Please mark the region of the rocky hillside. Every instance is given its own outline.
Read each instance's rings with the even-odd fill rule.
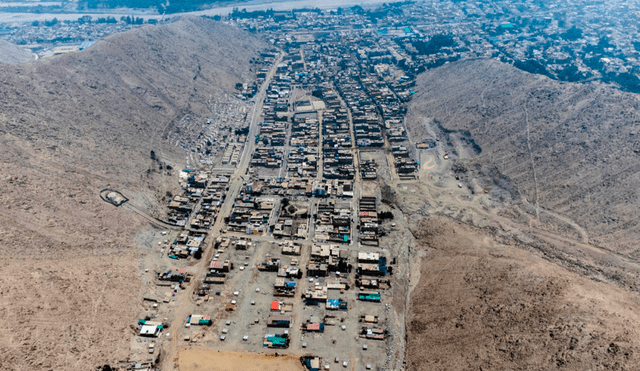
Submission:
[[[31,238],[43,237],[49,243],[65,245],[73,231],[88,235],[88,230],[77,230],[95,222],[84,215],[78,220],[65,209],[74,204],[74,213],[97,212],[97,191],[106,186],[136,190],[146,183],[141,177],[150,166],[150,151],[169,161],[184,156],[161,138],[186,114],[206,114],[205,101],[223,92],[232,92],[236,83],[247,81],[251,72],[249,62],[265,45],[239,30],[208,20],[195,18],[157,27],[152,26],[112,36],[83,52],[65,55],[23,65],[0,65],[1,82],[0,105],[0,162],[3,206],[11,210],[1,213],[4,227],[18,222],[19,228],[34,228]],[[52,242],[46,234],[49,229],[64,228],[58,241]],[[0,251],[8,246],[0,244]]]
[[[411,295],[411,304],[407,320],[407,370],[630,370],[637,366],[640,344],[634,334],[639,332],[637,295],[604,283],[598,283],[573,273],[514,244],[512,240],[504,239],[443,217],[433,217],[421,220],[412,228],[416,241],[415,260],[420,273],[412,275],[412,283],[417,284]]]
[[[456,141],[464,145],[451,158],[459,160],[461,172],[467,170],[484,180],[488,187],[492,181],[512,183],[517,198],[531,206],[531,210],[549,210],[576,223],[586,231],[588,242],[631,256],[638,256],[637,238],[639,230],[640,202],[637,185],[640,180],[640,102],[636,96],[599,83],[576,84],[553,81],[542,76],[529,74],[493,60],[468,60],[454,63],[427,72],[419,77],[416,88],[417,92],[409,110],[408,119],[409,129],[416,142],[432,136],[425,128],[435,126],[445,141]]]
[[[138,314],[140,280],[138,259],[142,251],[136,248],[135,238],[144,222],[129,212],[100,201],[99,192],[104,187],[119,188],[132,198],[144,199],[157,179],[147,171],[158,167],[150,158],[150,150],[169,164],[179,165],[184,155],[162,138],[186,114],[197,116],[209,112],[206,102],[224,92],[232,93],[236,83],[249,81],[252,74],[250,62],[266,45],[247,33],[214,21],[193,18],[158,26],[150,26],[111,36],[87,50],[20,65],[0,65],[0,257],[4,261],[0,281],[0,332],[5,340],[0,342],[0,368],[9,370],[38,369],[42,370],[89,369],[102,362],[111,362],[129,355],[130,327]],[[173,181],[176,176],[158,175]]]
[[[34,60],[34,56],[29,50],[21,48],[19,46],[4,40],[0,38],[0,63],[7,63],[11,64],[16,63],[22,63],[32,61]]]

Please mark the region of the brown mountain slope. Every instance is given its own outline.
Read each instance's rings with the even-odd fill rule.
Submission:
[[[525,202],[566,216],[582,228],[583,240],[632,256],[640,254],[636,239],[640,230],[640,202],[636,186],[640,180],[640,118],[638,97],[598,83],[582,84],[560,83],[541,76],[529,74],[493,60],[469,60],[455,63],[428,72],[419,77],[416,88],[418,92],[410,107],[408,117],[409,130],[417,141],[428,137],[425,123],[436,124],[445,139],[454,137],[474,150],[467,154],[460,151],[452,156],[463,161],[477,177],[503,182],[507,178]]]
[[[411,277],[416,286],[411,295],[411,303],[407,320],[407,370],[634,370],[637,366],[640,347],[636,334],[640,331],[638,314],[640,310],[636,295],[603,283],[597,283],[566,270],[513,244],[513,240],[498,238],[478,229],[466,226],[443,216],[420,220],[413,228],[417,249],[415,262],[420,275]]]
[[[197,116],[209,112],[205,102],[223,92],[231,93],[235,84],[250,79],[250,62],[266,45],[243,31],[204,19],[185,19],[170,24],[147,27],[109,37],[88,50],[25,64],[0,66],[0,255],[3,262],[0,269],[0,368],[4,370],[84,370],[128,356],[133,325],[139,310],[140,280],[138,259],[143,251],[135,247],[135,235],[144,222],[127,211],[102,202],[98,194],[100,189],[110,186],[125,191],[128,196],[141,199],[154,194],[148,188],[161,180],[175,182],[175,177],[146,173],[152,165],[150,150],[169,163],[179,165],[184,155],[161,138],[186,114]]]
[[[0,66],[2,81],[0,100],[0,161],[3,206],[8,209],[1,215],[8,220],[5,228],[17,222],[20,228],[35,228],[29,239],[42,237],[48,248],[65,246],[69,233],[80,232],[86,236],[92,234],[91,230],[80,230],[85,224],[100,225],[99,220],[91,220],[92,214],[105,207],[97,207],[97,191],[106,186],[136,190],[147,181],[140,178],[149,167],[151,150],[170,162],[183,155],[161,138],[186,113],[206,114],[205,100],[224,91],[231,92],[235,83],[246,81],[249,75],[249,61],[265,45],[239,30],[211,21],[195,18],[157,27],[148,27],[110,37],[84,52],[57,57],[19,66]],[[56,238],[49,232],[61,226],[66,231]],[[90,238],[92,248],[111,246]],[[58,212],[73,204],[75,213],[69,214]],[[0,234],[0,250],[8,248]],[[22,236],[12,235],[13,242],[20,242]]]

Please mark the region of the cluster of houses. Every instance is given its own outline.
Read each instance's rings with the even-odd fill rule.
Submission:
[[[289,348],[290,337],[289,330],[292,327],[293,321],[292,313],[294,308],[294,303],[287,301],[287,298],[294,298],[298,284],[298,280],[302,278],[302,272],[298,266],[298,258],[294,257],[289,258],[288,264],[284,262],[285,258],[278,258],[268,254],[257,263],[256,269],[261,272],[265,272],[276,275],[273,281],[273,299],[270,303],[266,320],[267,333],[263,336],[263,346],[268,348],[277,349]],[[287,240],[285,243],[280,243],[283,255],[300,255],[300,245]],[[258,319],[253,323],[258,323]]]
[[[245,186],[238,197],[234,201],[233,207],[230,214],[227,218],[227,227],[229,231],[239,232],[249,234],[265,235],[268,223],[276,206],[275,200],[264,196],[260,197],[254,196],[251,191],[252,187]]]
[[[412,178],[414,177],[413,173],[417,171],[419,167],[419,165],[417,161],[411,158],[408,148],[403,145],[393,145],[391,148],[391,152],[394,158],[394,164],[398,173],[401,178]]]
[[[333,243],[350,244],[353,238],[352,233],[352,221],[354,212],[350,202],[342,202],[330,199],[320,201],[317,207],[316,215],[314,215],[315,229],[314,241],[321,243]]]
[[[346,107],[343,107],[337,97],[337,94],[332,90],[322,90],[322,97],[328,106],[327,110],[323,112],[322,123],[323,146],[331,148],[351,148],[352,144],[348,113]]]
[[[312,183],[315,179],[307,178],[292,178],[270,177],[262,177],[254,176],[247,182],[246,186],[247,192],[255,196],[268,195],[276,195],[286,197],[304,196],[308,193],[310,196]]]
[[[368,160],[362,160],[362,158],[359,162],[359,168],[362,180],[377,180],[377,165],[376,161],[372,159]]]
[[[379,245],[379,227],[377,209],[375,197],[367,196],[363,196],[359,201],[359,235],[360,243],[364,245],[377,246]]]
[[[350,273],[352,268],[349,262],[349,250],[345,249],[341,249],[339,245],[327,244],[312,244],[310,254],[311,257],[307,266],[307,274],[310,276],[326,277],[329,272],[340,272],[346,274]],[[329,289],[345,289],[347,288],[346,284],[337,284],[339,285],[330,287]]]
[[[277,221],[276,221],[272,231],[275,238],[300,239],[307,239],[309,232],[309,212],[306,204],[290,203],[287,199],[283,199],[280,203],[280,208]]]
[[[200,171],[192,171],[188,169],[184,169],[179,176],[181,187],[183,191],[182,195],[173,196],[168,202],[168,206],[167,221],[171,224],[182,227],[186,229],[210,229],[215,221],[221,205],[224,200],[228,186],[229,178],[222,175],[218,175]]]
[[[167,256],[172,259],[184,259],[192,256],[198,260],[202,255],[204,245],[204,241],[208,234],[197,231],[189,230],[183,230],[175,240],[168,246]]]
[[[275,113],[266,117],[264,122],[260,123],[259,129],[260,131],[256,138],[256,143],[262,142],[264,145],[272,147],[284,146],[286,140],[287,128],[287,121],[276,120]]]
[[[263,102],[262,114],[264,117],[264,122],[270,124],[277,122],[288,122],[288,117],[286,114],[289,110],[289,99],[292,89],[291,79],[288,74],[283,74],[281,66],[287,62],[283,62],[278,65],[275,77],[271,80],[267,89],[267,93]],[[258,77],[260,77],[263,73],[266,78],[266,71],[261,71]]]
[[[198,290],[197,294],[204,297],[205,302],[210,298],[208,296],[212,285],[223,285],[226,283],[227,275],[230,271],[234,269],[234,263],[229,258],[225,258],[225,253],[228,249],[232,249],[246,251],[250,249],[253,243],[250,238],[226,237],[218,237],[214,244],[214,254],[209,263],[209,266],[201,285]]]
[[[386,62],[387,55],[373,49],[350,50],[330,45],[331,34],[326,39],[294,45],[276,67],[277,74],[268,87],[255,147],[244,182],[237,196],[227,201],[222,236],[213,241],[206,273],[194,288],[197,304],[209,308],[223,298],[220,314],[224,316],[244,315],[248,309],[260,315],[250,325],[266,320],[266,330],[261,341],[264,347],[279,349],[290,347],[294,317],[303,336],[321,337],[328,325],[346,331],[345,320],[366,313],[383,314],[382,291],[391,287],[388,277],[392,271],[380,243],[379,217],[376,197],[361,197],[357,203],[349,199],[360,193],[358,175],[366,181],[377,178],[377,163],[373,160],[360,161],[359,150],[376,151],[374,147],[403,148],[406,154],[394,153],[396,169],[410,167],[411,153],[405,148],[406,134],[402,121],[404,96],[393,90],[402,88],[377,74],[387,74],[380,68],[368,69],[363,58]],[[167,251],[174,258],[202,257],[207,236],[204,232],[213,225],[221,210],[230,181],[227,175],[183,170],[180,180],[185,193],[171,198],[169,209],[184,228]],[[388,334],[375,315],[366,314],[357,328],[350,326],[353,335],[366,340],[384,340]],[[271,293],[260,284],[250,302],[259,309],[237,304],[246,296],[244,282],[237,282],[247,269],[253,272],[250,282],[268,277]],[[174,288],[173,295],[188,276],[186,272],[170,270],[159,278]],[[238,163],[243,143],[224,145],[223,163]],[[195,313],[188,317],[185,326],[211,325],[211,317]],[[278,53],[264,52],[263,58],[276,60]],[[257,80],[266,78],[269,71],[258,69]],[[239,285],[232,296],[222,287]],[[301,298],[304,306],[296,307],[296,294]],[[235,135],[245,140],[246,128]],[[224,340],[228,334],[224,328],[219,340]],[[245,336],[248,346],[255,344]],[[364,245],[376,251],[364,251]],[[309,310],[302,316],[300,309]],[[264,307],[269,299],[268,311]]]
[[[303,178],[257,177],[255,176],[246,182],[244,187],[246,195],[254,197],[267,196],[272,195],[295,199],[297,197],[310,197],[325,198],[330,197],[349,198],[353,197],[353,181],[349,180],[331,179]]]
[[[288,166],[287,169],[287,176],[290,178],[294,178],[311,179],[317,177],[318,171],[318,151],[317,147],[299,147],[295,148],[292,148],[289,154],[287,161]],[[296,179],[293,184],[299,184],[300,181]]]
[[[356,33],[343,34],[331,33],[321,38],[292,40],[284,46],[289,53],[295,55],[303,55],[306,68],[303,74],[289,69],[297,78],[296,82],[315,96],[322,99],[326,107],[322,120],[323,146],[323,178],[352,179],[355,173],[352,159],[342,154],[354,145],[361,148],[385,146],[385,142],[394,143],[408,143],[404,120],[407,103],[413,93],[414,80],[393,65],[398,63],[398,58],[404,60],[394,46],[376,47]],[[401,166],[402,173],[407,174],[412,168],[408,166]]]
[[[252,155],[252,158],[249,164],[253,167],[280,168],[282,166],[283,158],[284,154],[282,148],[272,147],[257,147]]]
[[[291,127],[291,135],[289,143],[292,148],[289,157],[288,162],[287,175],[291,177],[306,177],[313,178],[317,177],[318,169],[319,124],[316,112],[308,112],[304,113],[295,113]]]
[[[398,74],[387,64],[397,63],[398,52],[390,53],[394,48],[377,48],[362,42],[356,34],[345,35],[359,46],[356,50],[348,46],[334,34],[328,34],[321,38],[292,38],[283,47],[287,52],[277,67],[275,79],[271,82],[264,100],[260,132],[255,141],[265,146],[256,148],[252,163],[255,167],[285,168],[287,178],[313,178],[320,177],[326,180],[354,180],[357,174],[354,148],[379,148],[383,146],[408,143],[406,130],[404,126],[405,103],[409,100],[414,81],[404,73]],[[418,169],[417,164],[411,157],[412,153],[408,151],[393,162],[400,176],[410,176]],[[377,178],[375,164],[370,162],[360,171],[364,179],[373,180]],[[297,98],[295,91],[300,88],[311,93],[311,97]],[[271,147],[284,146],[282,152]],[[270,173],[260,171],[264,176]],[[320,159],[318,150],[323,153]]]
[[[222,164],[225,165],[229,164],[232,165],[237,165],[239,160],[240,155],[246,141],[246,137],[242,134],[238,142],[232,143],[227,143],[221,144],[224,148],[222,159]]]

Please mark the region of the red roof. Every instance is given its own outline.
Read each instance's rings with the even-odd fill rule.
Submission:
[[[280,310],[280,303],[276,301],[275,301],[271,303],[271,310]]]
[[[307,325],[307,330],[319,330],[320,328],[320,323],[312,323]]]

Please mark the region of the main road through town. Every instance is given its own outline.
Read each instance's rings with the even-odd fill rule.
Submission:
[[[216,217],[216,221],[210,231],[204,255],[195,267],[194,275],[183,291],[178,297],[176,310],[169,330],[171,339],[163,348],[165,355],[163,359],[163,368],[171,369],[181,347],[180,334],[183,327],[181,325],[188,316],[194,311],[196,306],[192,294],[195,288],[200,285],[205,276],[214,251],[213,247],[215,240],[219,235],[224,224],[224,220],[230,213],[234,203],[244,184],[244,178],[256,143],[253,139],[258,132],[263,103],[267,90],[280,62],[284,56],[282,53],[272,66],[259,91],[254,97],[254,103],[249,130],[241,159],[234,173],[231,177],[225,199]]]

